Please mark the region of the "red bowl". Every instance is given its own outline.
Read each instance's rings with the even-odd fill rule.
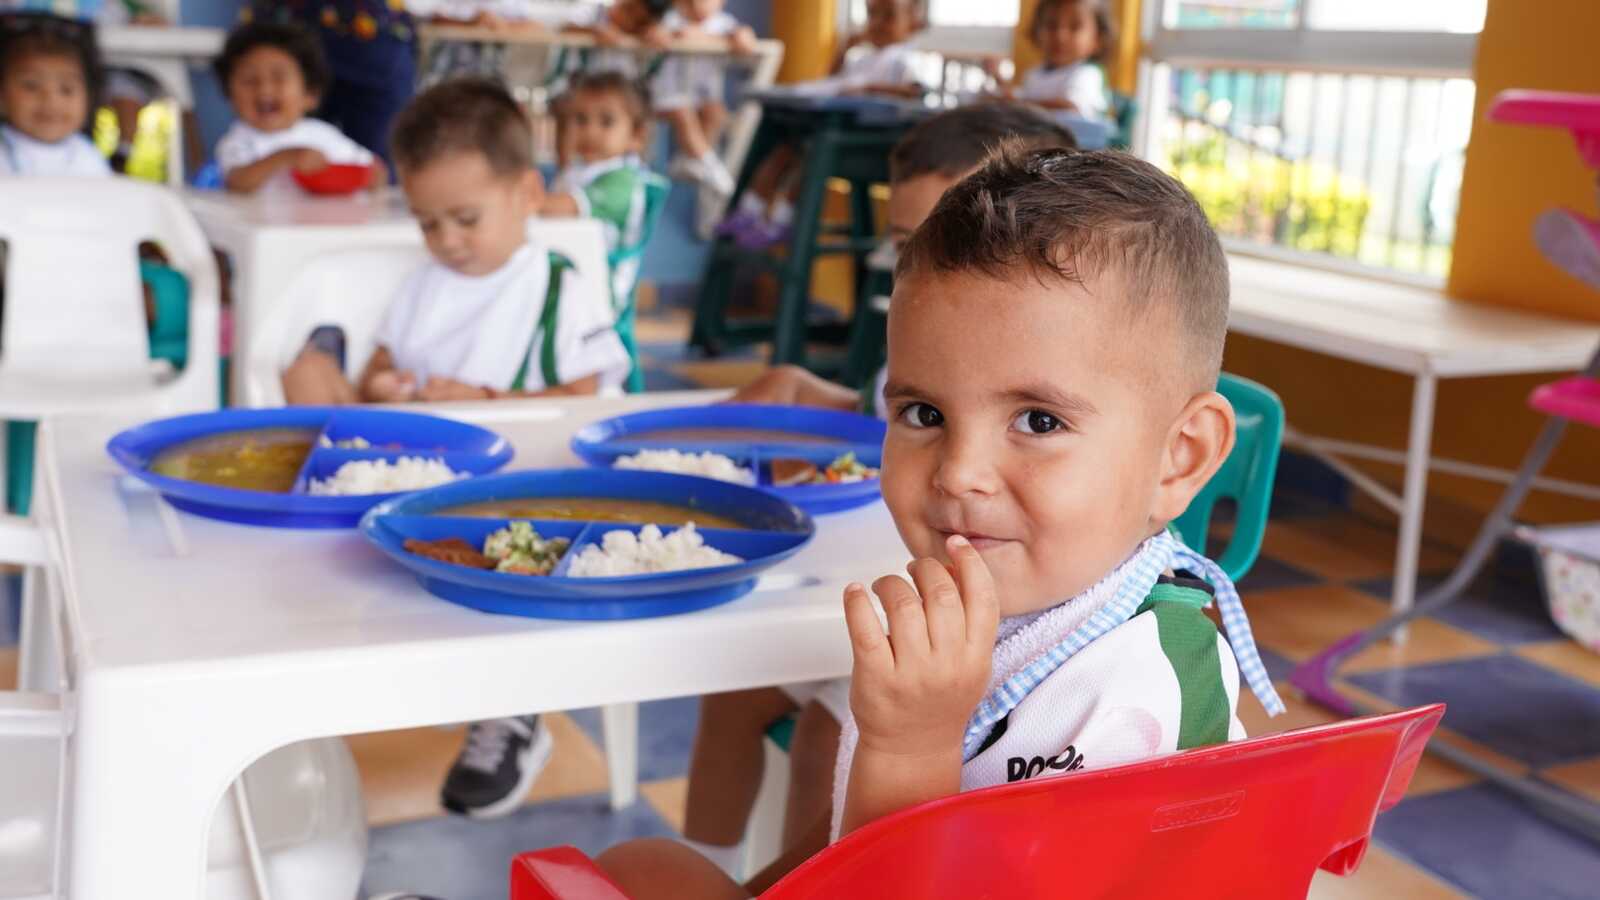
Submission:
[[[339,195],[350,194],[366,188],[371,183],[372,165],[331,164],[321,169],[310,172],[292,171],[293,178],[303,189],[312,194],[329,195]]]

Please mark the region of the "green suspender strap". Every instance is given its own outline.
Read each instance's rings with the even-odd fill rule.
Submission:
[[[1139,609],[1139,613],[1150,612],[1155,615],[1160,645],[1174,671],[1179,685],[1181,706],[1177,746],[1179,750],[1227,742],[1231,717],[1226,690],[1222,680],[1216,627],[1202,610],[1213,599],[1207,591],[1172,583],[1157,583]]]
[[[561,289],[564,274],[574,268],[573,263],[563,255],[551,251],[549,255],[550,272],[547,292],[537,329],[531,338],[523,360],[514,378],[510,388],[513,393],[525,390],[527,375],[536,347],[539,347],[541,372],[546,388],[560,384],[556,355],[556,336]]]

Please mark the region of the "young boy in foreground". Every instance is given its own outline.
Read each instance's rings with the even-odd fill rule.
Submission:
[[[799,844],[822,823],[814,842],[824,838],[840,724],[848,715],[848,678],[829,681],[711,695],[702,699],[698,732],[690,765],[684,836],[695,849],[730,872],[739,869],[743,839],[763,773],[765,731],[776,719],[798,713],[789,755],[791,770],[789,798],[785,806],[784,847]],[[1076,146],[1071,134],[1044,114],[1019,104],[999,102],[962,107],[934,116],[907,132],[890,153],[890,191],[887,207],[888,239],[897,252],[927,217],[945,191],[979,167],[989,153],[1009,139],[1029,149]],[[774,368],[734,397],[734,401],[821,406],[851,411],[867,406],[886,416],[882,404],[794,365]]]
[[[831,839],[907,807],[956,793],[1074,769],[1104,767],[1245,736],[1235,712],[1241,674],[1272,714],[1282,710],[1255,650],[1236,592],[1215,564],[1183,546],[1165,530],[1226,459],[1234,440],[1234,410],[1214,389],[1223,352],[1229,285],[1226,258],[1202,211],[1182,185],[1147,163],[1118,153],[1006,149],[944,196],[899,256],[889,324],[888,412],[881,485],[886,503],[913,559],[905,577],[886,575],[871,584],[888,621],[887,634],[862,583],[846,587],[843,599],[854,659],[849,706],[838,757]],[[631,897],[748,897],[713,864],[675,841],[622,844],[599,860]],[[1201,609],[1215,598],[1229,633],[1225,641]],[[1032,766],[1033,757],[1067,764]]]

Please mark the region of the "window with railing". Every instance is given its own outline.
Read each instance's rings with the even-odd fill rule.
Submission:
[[[1464,153],[1473,114],[1472,56],[1487,0],[1147,0],[1140,101],[1144,113],[1136,147],[1185,181],[1232,247],[1314,255],[1437,280],[1448,271]]]

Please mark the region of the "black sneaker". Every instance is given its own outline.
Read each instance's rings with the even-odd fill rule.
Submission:
[[[441,792],[441,804],[450,811],[476,818],[490,819],[507,815],[519,806],[531,785],[548,762],[553,750],[553,736],[538,715],[474,722],[469,728],[466,742],[448,775]]]

